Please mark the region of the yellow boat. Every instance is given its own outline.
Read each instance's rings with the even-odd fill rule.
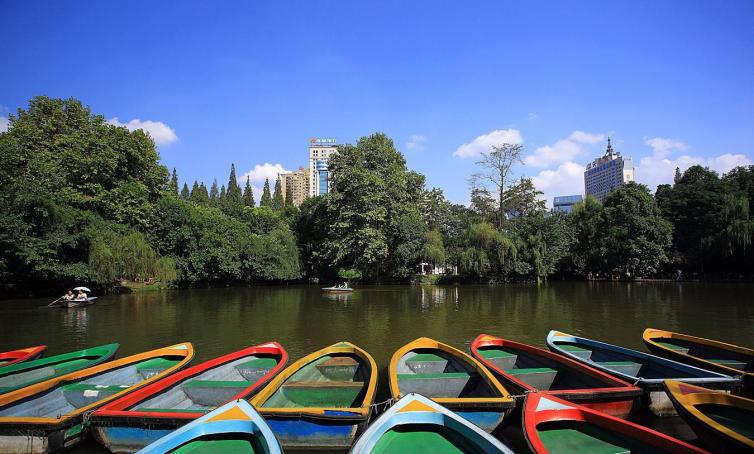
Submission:
[[[148,384],[158,380],[186,366],[194,356],[193,345],[187,342],[130,356],[57,377],[0,395],[0,449],[5,453],[38,453],[53,452],[68,448],[83,438],[85,434],[84,415],[102,405]]]
[[[729,453],[746,452],[754,452],[754,400],[732,395],[721,391],[717,391],[674,380],[665,380],[664,387],[678,413],[697,435],[701,439],[706,443],[708,447],[716,451]]]
[[[367,427],[376,390],[378,370],[374,359],[364,350],[348,342],[340,342],[310,354],[293,363],[278,375],[250,401],[265,419],[285,450],[291,449],[344,450],[350,448],[356,436]]]
[[[515,401],[499,381],[478,361],[469,355],[444,343],[424,337],[415,340],[398,349],[392,357],[389,367],[389,381],[392,398],[397,400],[410,393],[421,394],[442,405],[488,432],[492,432],[515,407]]]
[[[735,377],[741,377],[743,389],[741,393],[747,397],[754,397],[754,349],[747,348],[718,341],[648,327],[643,333],[643,341],[651,352],[664,357],[708,370],[725,374]]]

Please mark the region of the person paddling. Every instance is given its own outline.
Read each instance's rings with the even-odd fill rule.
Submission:
[[[76,296],[76,300],[87,300],[87,295],[83,290],[79,290],[78,294]]]
[[[72,290],[69,289],[65,295],[61,298],[67,301],[70,301],[74,299],[74,295],[72,291]]]

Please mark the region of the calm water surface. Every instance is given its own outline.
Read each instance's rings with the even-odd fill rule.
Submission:
[[[341,340],[350,341],[371,352],[381,369],[378,400],[388,398],[386,367],[393,352],[407,342],[421,336],[428,336],[466,350],[474,337],[483,332],[542,346],[549,330],[554,329],[644,350],[641,335],[645,327],[654,327],[722,340],[750,347],[754,345],[754,284],[668,283],[557,282],[544,285],[470,286],[360,286],[353,295],[327,296],[316,286],[255,287],[166,291],[100,297],[95,305],[77,309],[54,309],[45,307],[52,299],[0,301],[0,351],[46,343],[50,355],[111,342],[120,342],[119,357],[184,341],[192,341],[197,352],[194,363],[249,346],[272,340],[280,342],[294,360],[308,353]]]

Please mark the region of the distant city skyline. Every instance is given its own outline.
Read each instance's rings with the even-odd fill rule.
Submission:
[[[128,7],[107,2],[0,2],[0,26],[4,32],[3,52],[6,71],[0,72],[0,131],[7,127],[8,117],[34,96],[76,97],[114,124],[147,130],[156,141],[165,166],[177,169],[181,182],[225,182],[232,162],[243,182],[249,175],[258,201],[265,177],[273,184],[277,175],[306,166],[307,140],[312,137],[337,137],[341,143],[351,143],[378,130],[392,137],[411,169],[426,175],[428,187],[441,187],[451,202],[469,203],[468,176],[477,170],[474,161],[479,152],[502,140],[525,145],[524,165],[515,175],[531,177],[550,207],[555,196],[583,193],[583,170],[602,150],[609,134],[617,151],[634,160],[637,181],[655,189],[659,183],[671,183],[675,169],[702,163],[721,173],[754,161],[754,42],[750,35],[754,3],[746,0],[725,2],[572,2],[447,4],[440,8],[430,2],[229,4],[129,2]]]

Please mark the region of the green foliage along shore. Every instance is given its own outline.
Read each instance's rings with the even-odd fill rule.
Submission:
[[[753,220],[750,207],[754,200],[754,166],[735,169],[723,176],[697,165],[677,174],[673,185],[660,185],[653,196],[646,186],[630,182],[616,190],[602,204],[589,197],[568,213],[548,213],[530,179],[510,180],[508,169],[519,160],[521,149],[500,144],[479,165],[491,167],[492,192],[481,185],[472,188],[469,207],[448,202],[439,188],[426,188],[424,176],[410,169],[390,138],[380,133],[361,138],[355,145],[344,145],[331,160],[331,192],[293,207],[277,179],[273,192],[267,180],[257,206],[248,178],[241,187],[232,163],[227,185],[179,182],[179,173],[161,166],[155,144],[147,134],[108,124],[102,116],[93,114],[78,100],[37,97],[10,119],[9,129],[0,135],[0,282],[5,295],[57,292],[76,283],[91,283],[106,289],[122,281],[151,281],[181,286],[288,281],[310,278],[408,282],[420,263],[456,268],[461,280],[488,282],[597,277],[675,277],[680,269],[687,277],[754,278]]]

